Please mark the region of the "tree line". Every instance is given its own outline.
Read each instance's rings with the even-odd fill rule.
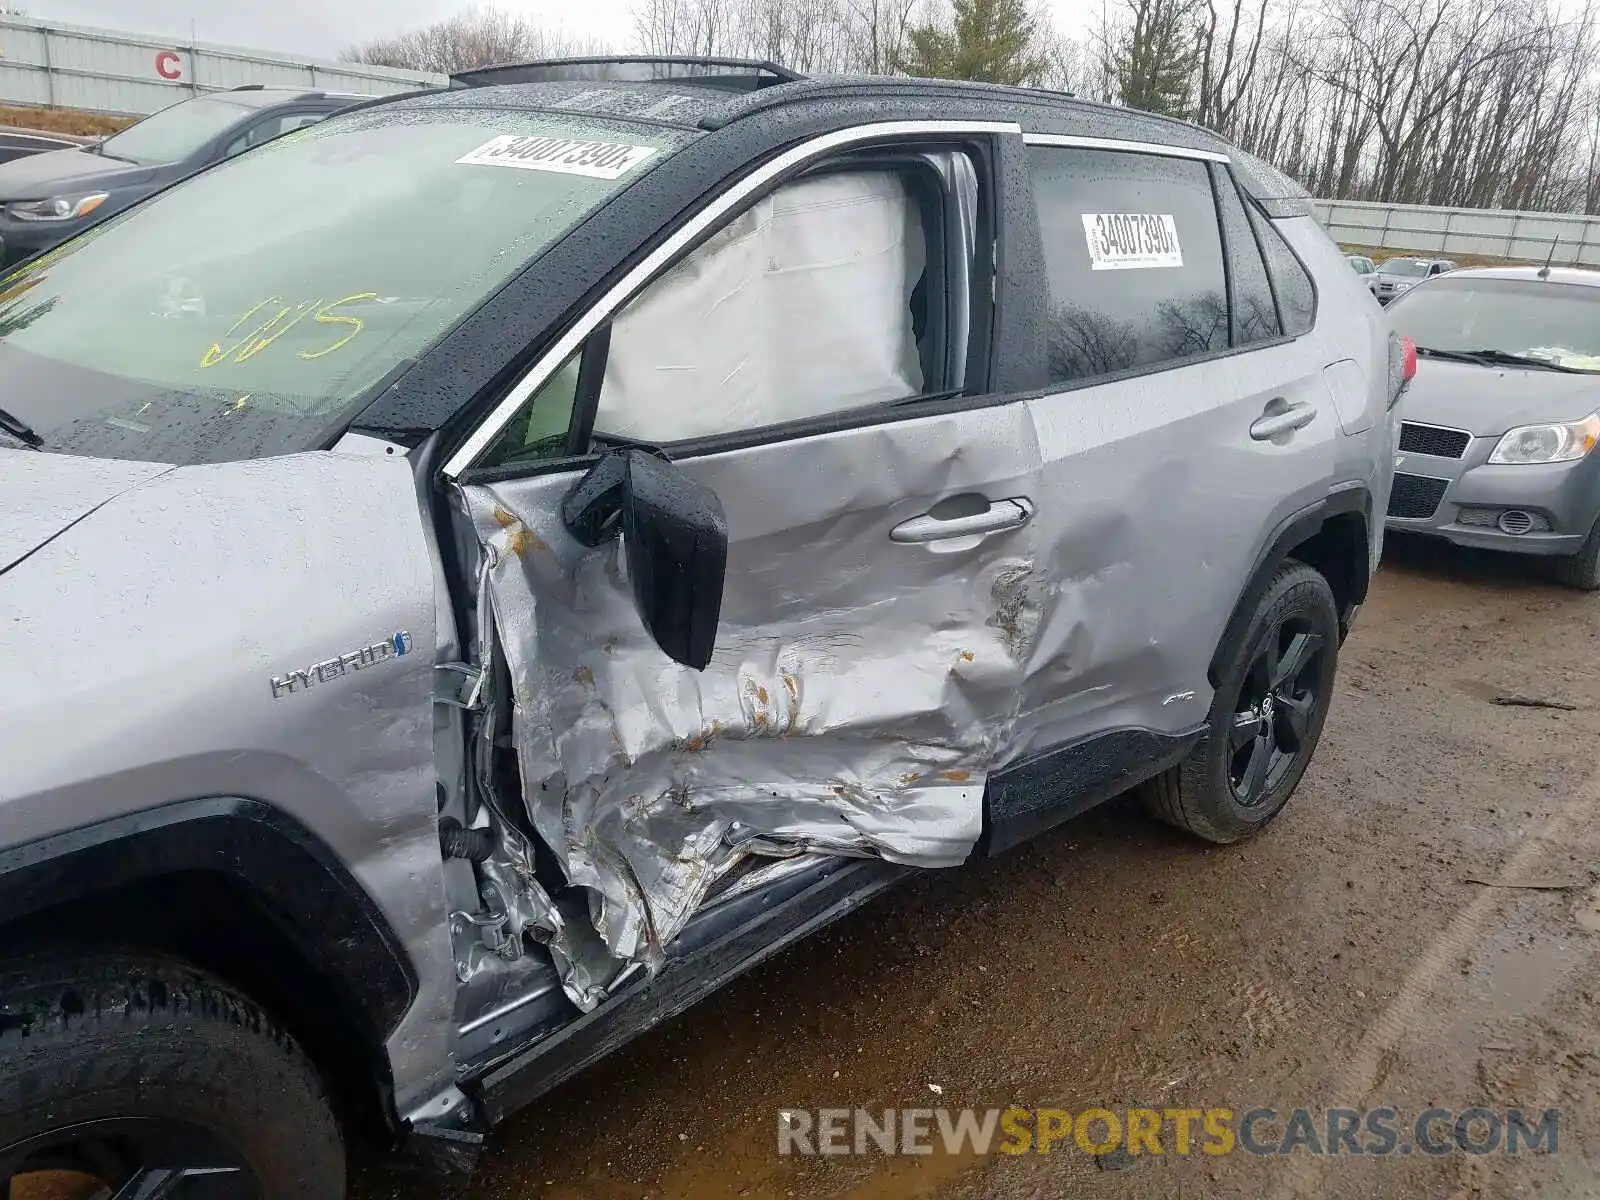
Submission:
[[[1055,28],[1038,0],[634,0],[631,45],[612,46],[493,9],[475,9],[427,28],[349,49],[346,60],[445,72],[532,58],[615,52],[765,58],[806,74],[895,73],[1043,87],[1195,121],[1280,167],[1318,196],[1483,208],[1600,212],[1600,0],[1107,0],[1086,31],[1074,38]]]

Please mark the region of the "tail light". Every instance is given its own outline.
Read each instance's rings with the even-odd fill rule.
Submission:
[[[1415,342],[1409,337],[1390,333],[1389,379],[1389,407],[1393,408],[1417,373],[1417,352]]]

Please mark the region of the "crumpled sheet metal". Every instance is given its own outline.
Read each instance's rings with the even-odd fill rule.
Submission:
[[[549,495],[519,512],[500,485],[475,485],[462,489],[479,537],[490,550],[490,596],[514,691],[514,735],[530,817],[574,884],[590,889],[592,920],[613,956],[653,968],[717,880],[748,851],[783,846],[935,867],[960,864],[981,835],[984,770],[1013,718],[1031,619],[1022,602],[1032,557],[979,556],[970,571],[956,571],[922,553],[907,556],[902,591],[852,604],[852,589],[882,585],[882,572],[828,558],[851,538],[825,538],[773,555],[773,539],[757,539],[744,565],[733,547],[714,659],[700,674],[664,656],[640,624],[616,542],[586,550],[567,535]],[[785,601],[780,577],[831,580],[822,604]]]

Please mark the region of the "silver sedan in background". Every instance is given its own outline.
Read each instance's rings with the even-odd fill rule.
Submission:
[[[1376,271],[1366,277],[1369,288],[1380,303],[1386,305],[1423,281],[1456,269],[1452,260],[1408,257],[1391,258],[1378,265]]]
[[[1413,288],[1388,310],[1394,330],[1413,340],[1422,362],[1401,407],[1402,425],[1387,524],[1390,529],[1428,534],[1459,544],[1552,557],[1560,580],[1586,590],[1600,590],[1600,457],[1593,453],[1600,437],[1600,270],[1529,268],[1464,269]]]

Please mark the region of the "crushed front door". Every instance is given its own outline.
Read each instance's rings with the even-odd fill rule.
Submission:
[[[590,918],[615,959],[654,966],[718,879],[748,853],[793,854],[808,849],[935,867],[963,862],[980,834],[987,765],[1014,718],[1034,613],[1028,601],[1039,456],[1025,405],[1000,403],[706,454],[677,465],[721,498],[730,532],[728,571],[714,658],[702,673],[673,663],[653,644],[636,614],[617,541],[586,550],[562,526],[561,503],[577,472],[463,486],[463,496],[489,558],[488,590],[514,693],[514,734],[526,809],[573,884],[588,889]]]

